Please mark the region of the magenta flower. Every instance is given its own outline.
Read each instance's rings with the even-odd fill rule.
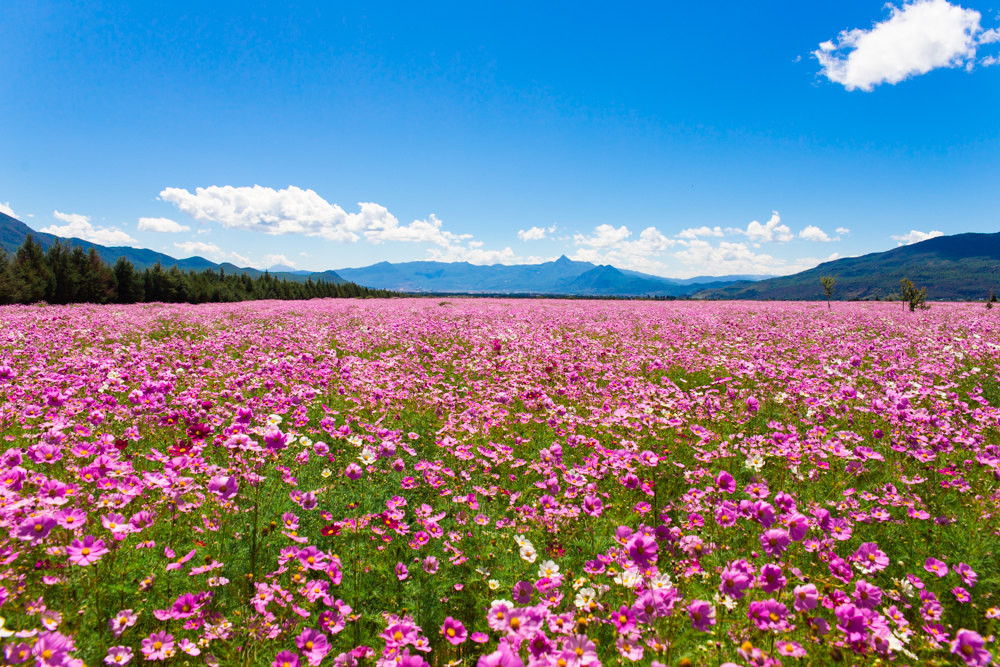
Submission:
[[[748,612],[748,616],[756,625],[761,630],[766,630],[782,631],[788,629],[789,625],[787,621],[788,612],[786,606],[782,603],[772,598],[762,601],[755,601],[750,603]]]
[[[406,565],[399,561],[395,567],[395,573],[399,581],[405,581],[408,577],[408,569]]]
[[[215,476],[209,481],[208,490],[223,500],[227,500],[231,499],[237,495],[239,489],[236,477],[231,475],[225,476]]]
[[[960,629],[956,634],[955,638],[950,645],[951,653],[957,655],[963,659],[967,665],[975,667],[984,667],[991,664],[991,656],[990,652],[984,649],[984,639],[976,632],[972,630]]]
[[[642,533],[639,533],[630,538],[627,547],[629,557],[638,567],[643,568],[647,567],[656,561],[656,554],[658,547],[656,542]]]
[[[809,583],[804,585],[795,587],[793,591],[794,603],[794,608],[798,611],[802,612],[812,610],[818,605],[819,595],[817,588],[814,584]]]
[[[52,529],[57,525],[56,519],[49,515],[39,515],[27,519],[18,526],[17,536],[20,540],[29,541],[33,544],[37,543],[47,538]]]
[[[715,479],[715,484],[720,490],[730,494],[734,493],[736,489],[735,479],[733,477],[728,471],[723,470],[718,473]]]
[[[753,583],[753,578],[750,574],[740,569],[736,569],[731,565],[723,571],[719,588],[720,592],[737,600],[742,598],[746,590],[752,587]]]
[[[497,651],[490,654],[481,656],[477,663],[477,667],[524,667],[524,663],[517,654],[512,651],[507,643],[501,642]]]
[[[461,622],[448,615],[441,627],[441,633],[447,641],[453,645],[457,645],[465,642],[468,636],[467,630]]]
[[[124,646],[116,646],[109,648],[108,653],[104,659],[105,664],[114,666],[119,665],[125,665],[129,663],[133,656],[133,652],[131,648]]]
[[[870,584],[863,580],[858,580],[855,584],[855,590],[853,596],[854,603],[859,607],[870,610],[874,609],[881,603],[882,597],[882,590],[878,587]]]
[[[765,552],[771,556],[776,558],[780,556],[790,544],[791,540],[788,532],[781,529],[769,529],[762,534],[760,538],[760,543]]]
[[[759,588],[765,592],[770,593],[783,589],[787,585],[787,580],[782,571],[781,567],[775,564],[768,563],[761,568],[757,583]]]
[[[927,558],[924,565],[924,569],[928,572],[934,574],[940,578],[947,575],[949,570],[947,564],[939,560],[932,558]]]
[[[76,650],[72,639],[58,632],[44,632],[39,635],[32,648],[32,653],[37,659],[37,665],[62,665],[67,663],[69,651]]]
[[[973,588],[978,579],[978,575],[969,565],[959,562],[954,568],[955,572],[962,578],[964,584],[970,588]]]
[[[141,641],[141,651],[146,659],[152,661],[158,661],[165,660],[173,654],[174,644],[174,637],[163,630],[152,634]]]
[[[327,638],[323,633],[311,628],[304,628],[303,630],[295,640],[296,645],[303,654],[310,665],[314,666],[318,665],[329,652],[331,647]]]
[[[886,554],[878,548],[878,544],[871,542],[866,542],[861,545],[850,558],[851,561],[857,562],[863,573],[868,574],[883,570],[889,565],[889,560]]]
[[[93,536],[87,535],[82,540],[78,539],[74,540],[67,548],[67,553],[70,563],[81,566],[87,566],[100,560],[103,555],[109,553],[103,540],[97,539]]]
[[[347,465],[345,470],[345,474],[348,478],[352,480],[356,480],[360,478],[363,473],[362,468],[357,464],[352,462]]]
[[[293,652],[285,650],[278,653],[272,663],[272,667],[300,667],[300,659],[299,655]]]
[[[708,632],[711,626],[716,624],[715,608],[709,602],[695,599],[690,602],[687,608],[688,614],[692,623],[692,627],[696,630],[704,632]]]

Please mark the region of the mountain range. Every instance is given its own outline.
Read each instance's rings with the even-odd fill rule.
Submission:
[[[439,262],[425,261],[394,263],[383,262],[367,267],[311,272],[280,265],[269,271],[272,276],[298,282],[308,280],[334,282],[350,281],[366,287],[413,293],[524,294],[582,296],[660,296],[685,297],[700,291],[768,277],[747,275],[677,279],[664,278],[608,266],[570,260],[564,256],[555,261],[531,265],[475,265],[465,262]],[[176,266],[182,270],[202,271],[207,269],[246,274],[255,277],[265,272],[260,270],[226,263],[218,264],[202,257],[179,259],[152,250],[127,247],[106,247],[81,239],[63,239],[47,233],[35,231],[17,219],[0,213],[0,247],[13,255],[29,234],[45,249],[60,240],[89,251],[93,247],[105,262],[112,264],[120,257],[124,257],[141,270],[159,263],[164,267]]]
[[[706,289],[694,294],[696,298],[719,299],[749,299],[810,300],[824,297],[819,277],[830,276],[835,279],[834,298],[846,300],[884,299],[898,294],[901,279],[907,278],[919,288],[926,287],[929,300],[978,300],[987,298],[992,290],[1000,293],[1000,233],[964,233],[950,236],[942,236],[885,251],[825,262],[812,269],[795,274],[754,282],[746,282]]]
[[[283,266],[271,267],[270,275],[292,281],[353,282],[366,287],[410,293],[558,295],[572,296],[673,297],[708,299],[751,299],[810,300],[823,298],[820,276],[832,276],[835,280],[834,299],[888,299],[898,292],[900,280],[906,277],[920,287],[927,287],[929,299],[984,299],[992,290],[1000,291],[1000,233],[970,233],[944,236],[885,251],[830,261],[796,274],[778,277],[755,275],[702,276],[686,279],[672,279],[561,257],[554,261],[528,265],[476,265],[465,262],[420,261],[396,263],[382,262],[366,267],[310,272]],[[179,259],[152,250],[127,247],[106,247],[80,239],[65,239],[33,230],[13,217],[0,213],[0,248],[14,254],[29,234],[46,249],[58,240],[89,250],[93,247],[104,261],[111,264],[123,256],[140,270],[158,263],[165,267],[176,266],[183,270],[223,270],[257,277],[263,270],[213,262],[200,256]]]

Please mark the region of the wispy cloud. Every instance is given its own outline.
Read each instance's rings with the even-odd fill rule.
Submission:
[[[981,15],[978,11],[951,4],[945,0],[917,0],[900,6],[887,5],[891,13],[888,19],[876,23],[868,30],[858,28],[842,31],[836,39],[822,42],[812,54],[819,62],[822,75],[850,90],[859,89],[868,92],[881,83],[895,84],[908,78],[940,68],[974,67],[979,46],[997,41],[996,29],[983,30],[980,23]]]
[[[11,217],[17,218],[18,217],[10,205],[10,202],[0,202],[0,213],[3,213]]]
[[[160,233],[177,233],[189,231],[190,227],[181,224],[171,219],[160,217],[155,218],[147,217],[139,218],[137,228],[141,231],[148,231]]]

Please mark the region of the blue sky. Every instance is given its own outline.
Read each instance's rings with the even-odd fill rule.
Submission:
[[[1000,232],[1000,3],[932,0],[886,6],[879,2],[690,4],[522,3],[139,2],[8,0],[0,4],[0,147],[0,205],[36,229],[261,267],[279,263],[314,270],[392,261],[432,259],[517,263],[567,256],[675,277],[737,273],[789,273],[833,257],[883,250],[936,233]]]

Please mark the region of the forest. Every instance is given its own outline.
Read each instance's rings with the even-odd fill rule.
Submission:
[[[335,283],[308,279],[303,283],[276,278],[267,273],[256,277],[222,270],[182,271],[175,266],[166,268],[158,264],[140,271],[124,258],[119,258],[112,267],[102,260],[94,249],[88,251],[58,241],[45,250],[29,235],[12,257],[0,249],[0,304],[25,304],[43,302],[54,304],[87,303],[113,303],[126,304],[147,302],[189,303],[232,302],[267,299],[294,300],[317,298],[380,297],[393,296],[392,292],[371,289],[348,282]]]

